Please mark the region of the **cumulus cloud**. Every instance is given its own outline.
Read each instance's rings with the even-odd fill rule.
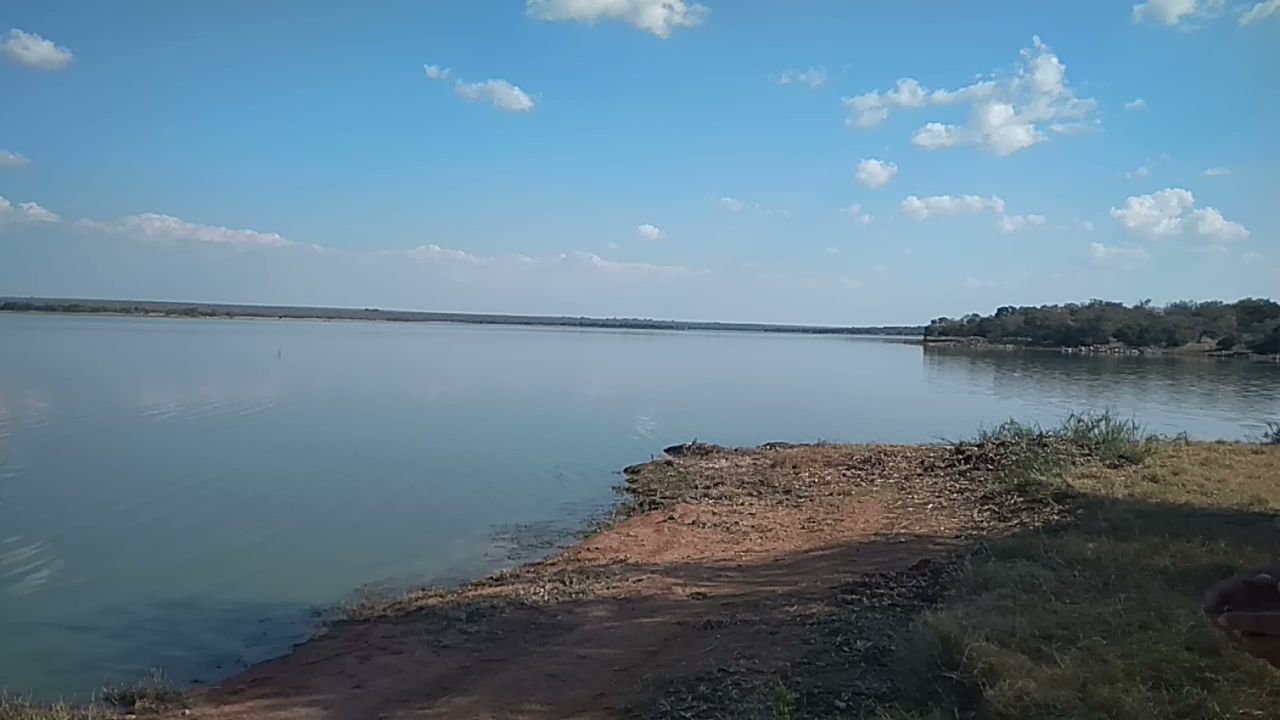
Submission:
[[[527,112],[533,110],[536,105],[534,99],[519,87],[505,80],[493,79],[472,83],[467,82],[458,77],[454,84],[455,93],[461,97],[473,101],[487,102],[502,110],[510,112]],[[446,80],[453,77],[453,71],[449,68],[431,64],[426,64],[423,69],[428,79],[435,81]]]
[[[1150,176],[1152,170],[1150,162],[1148,161],[1134,170],[1126,172],[1125,175],[1126,179],[1142,179]]]
[[[293,246],[297,244],[276,233],[193,223],[173,216],[155,213],[143,213],[123,217],[103,223],[86,221],[88,225],[111,232],[148,239],[174,241],[189,241],[241,248]]]
[[[1005,202],[997,196],[983,197],[975,195],[953,196],[949,195],[931,196],[922,198],[912,195],[903,200],[900,207],[903,214],[917,221],[922,221],[932,216],[966,213],[977,213],[990,210],[999,216],[1004,216]]]
[[[1026,215],[1004,215],[998,218],[997,222],[997,226],[1002,232],[1011,233],[1030,226],[1038,226],[1047,224],[1047,219],[1044,215],[1034,214]]]
[[[921,221],[938,216],[990,212],[996,217],[996,228],[1005,233],[1010,233],[1035,226],[1042,226],[1048,224],[1048,217],[1038,214],[1007,214],[1005,201],[997,196],[984,197],[975,195],[952,196],[948,195],[932,196],[921,198],[911,194],[901,202],[900,209],[904,215],[916,221]]]
[[[860,204],[854,203],[850,205],[839,209],[840,212],[859,224],[863,225],[867,225],[873,222],[874,217],[863,210]]]
[[[1122,208],[1111,208],[1110,212],[1111,216],[1132,232],[1158,238],[1181,234],[1183,227],[1183,216],[1194,206],[1194,197],[1190,191],[1178,188],[1167,188],[1151,194],[1129,197]]]
[[[792,214],[789,208],[773,208],[760,203],[753,203],[731,196],[722,196],[717,202],[718,206],[724,211],[735,213],[750,211],[761,216],[778,216],[789,218]]]
[[[718,203],[721,208],[731,212],[740,212],[746,207],[745,203],[741,200],[731,196],[724,196],[719,199]]]
[[[459,80],[455,83],[455,92],[460,96],[472,101],[486,101],[502,110],[512,112],[525,112],[533,110],[535,106],[534,100],[520,88],[505,80],[497,79],[490,79],[476,83],[469,83]]]
[[[1228,167],[1213,167],[1205,170],[1202,174],[1206,177],[1217,177],[1230,175],[1231,171]]]
[[[1194,221],[1196,232],[1215,241],[1224,242],[1246,238],[1251,234],[1243,225],[1225,219],[1219,210],[1211,207],[1193,210],[1188,218]]]
[[[970,104],[970,116],[965,126],[929,121],[912,136],[912,143],[923,149],[935,150],[970,144],[981,146],[998,155],[1005,156],[1048,140],[1053,135],[1078,132],[1096,125],[1096,102],[1090,98],[1079,98],[1067,82],[1065,63],[1036,35],[1031,48],[1022,49],[1016,70],[952,90],[930,90],[913,78],[901,78],[891,90],[871,92],[843,100],[850,112],[846,125],[867,128],[881,124],[894,109],[913,109],[960,104]]]
[[[418,246],[402,252],[403,254],[417,261],[426,261],[440,259],[451,260],[471,264],[480,264],[484,261],[478,256],[461,250],[447,249],[435,244]]]
[[[42,71],[54,71],[66,68],[74,59],[71,51],[48,40],[37,34],[25,32],[21,29],[13,28],[0,37],[0,55],[9,61],[27,68]]]
[[[452,73],[451,69],[432,64],[425,64],[424,70],[427,77],[432,80],[441,80],[449,78]]]
[[[1201,21],[1211,18],[1220,13],[1225,0],[1148,0],[1133,6],[1132,11],[1133,22],[1149,21],[1159,23],[1169,27],[1188,29],[1197,27]]]
[[[1127,267],[1150,258],[1149,252],[1141,248],[1109,246],[1098,242],[1090,242],[1088,249],[1088,256],[1090,264],[1100,267],[1116,266]]]
[[[811,67],[805,70],[787,70],[778,76],[777,82],[782,85],[803,84],[815,89],[825,84],[828,78],[827,70],[821,67]]]
[[[882,187],[889,183],[896,175],[898,171],[896,164],[876,159],[862,159],[857,166],[857,179],[866,186],[873,189]]]
[[[636,233],[639,238],[646,240],[653,241],[660,240],[665,238],[665,233],[659,228],[654,225],[647,223],[639,225],[636,229]]]
[[[14,168],[23,167],[29,165],[29,160],[21,154],[0,148],[0,168]]]
[[[1136,98],[1123,104],[1124,109],[1129,111],[1146,109],[1147,104],[1144,98]]]
[[[10,223],[31,223],[56,222],[60,220],[59,216],[34,202],[23,202],[14,204],[0,195],[0,226]]]
[[[664,39],[668,38],[675,29],[696,27],[704,21],[711,11],[706,6],[684,0],[527,0],[525,13],[533,18],[549,21],[569,21],[593,24],[602,20],[613,20],[626,22],[634,27]]]
[[[1226,219],[1216,208],[1208,207],[1196,209],[1194,196],[1190,191],[1179,188],[1167,188],[1153,193],[1128,197],[1121,208],[1111,208],[1110,213],[1115,220],[1133,233],[1159,240],[1182,234],[1186,226],[1191,225],[1195,232],[1213,242],[1225,242],[1248,237],[1250,233],[1243,225]]]
[[[1280,10],[1280,0],[1263,0],[1255,4],[1243,13],[1238,20],[1239,26],[1245,26],[1264,19],[1270,16]]]

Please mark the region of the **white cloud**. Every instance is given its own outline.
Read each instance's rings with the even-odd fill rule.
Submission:
[[[525,112],[533,110],[535,106],[534,100],[520,88],[505,80],[497,79],[490,79],[481,82],[469,83],[459,80],[455,83],[455,92],[460,96],[472,101],[486,101],[503,110],[513,112]]]
[[[482,259],[475,255],[459,250],[447,249],[435,244],[416,246],[404,252],[404,254],[415,260],[422,261],[445,259],[471,264],[482,264]]]
[[[857,166],[857,179],[866,186],[873,189],[882,187],[889,183],[897,174],[898,168],[896,164],[876,159],[862,159]]]
[[[1067,82],[1065,64],[1037,37],[1033,37],[1033,46],[1020,51],[1020,61],[1013,73],[1004,73],[992,79],[979,81],[955,90],[930,90],[911,77],[898,80],[894,88],[885,92],[875,91],[843,100],[850,113],[845,124],[866,128],[876,126],[886,119],[893,109],[912,109],[966,103],[971,105],[969,122],[963,126],[930,121],[914,134],[912,142],[923,149],[934,150],[969,144],[981,146],[998,155],[1005,156],[1046,141],[1054,134],[1070,134],[1096,126],[1096,102],[1089,98],[1078,98]]]
[[[1216,208],[1209,207],[1194,209],[1195,199],[1190,191],[1179,188],[1167,188],[1150,194],[1129,197],[1122,208],[1111,208],[1110,215],[1132,232],[1158,240],[1181,234],[1187,224],[1194,224],[1194,231],[1214,242],[1225,242],[1248,237],[1250,233],[1243,225],[1226,219]]]
[[[982,287],[982,282],[978,279],[968,275],[963,282],[963,286],[967,289],[974,290]]]
[[[850,98],[844,98],[843,103],[852,111],[845,124],[866,128],[874,127],[887,118],[891,108],[920,108],[926,106],[929,101],[928,93],[918,81],[912,78],[900,78],[894,88],[884,93],[874,91]]]
[[[782,85],[803,84],[815,89],[822,86],[827,82],[828,76],[827,71],[821,67],[811,67],[806,70],[787,70],[778,76],[777,82]]]
[[[432,80],[441,80],[449,78],[452,73],[451,69],[431,64],[424,65],[424,70],[427,77]]]
[[[1188,219],[1195,221],[1196,231],[1200,234],[1208,237],[1217,242],[1227,242],[1248,237],[1250,233],[1243,225],[1225,219],[1217,208],[1207,207],[1192,211]]]
[[[1238,21],[1240,26],[1245,26],[1264,19],[1270,16],[1280,10],[1280,0],[1262,0],[1251,7],[1241,15]]]
[[[1048,217],[1038,214],[1007,214],[1005,201],[997,196],[985,197],[974,195],[953,196],[949,195],[931,196],[922,198],[912,195],[904,199],[900,206],[901,213],[919,222],[939,215],[975,214],[989,211],[995,215],[997,229],[1009,233],[1036,226],[1042,226],[1048,224]]]
[[[60,218],[54,213],[33,202],[22,202],[15,205],[0,195],[0,226],[10,223],[58,222]]]
[[[1147,102],[1142,98],[1136,98],[1123,104],[1124,109],[1132,111],[1135,110],[1142,110],[1147,108]]]
[[[1100,267],[1111,266],[1130,266],[1136,263],[1149,259],[1150,255],[1145,249],[1137,248],[1108,246],[1098,242],[1090,242],[1088,249],[1089,264]]]
[[[1128,197],[1123,208],[1111,208],[1110,215],[1130,231],[1156,238],[1165,237],[1182,233],[1183,215],[1194,206],[1194,197],[1188,190],[1176,188],[1168,188],[1150,194]]]
[[[825,252],[828,254],[838,254],[839,250],[838,247],[830,246],[825,248]]]
[[[1034,214],[1027,215],[1003,215],[997,221],[997,226],[1002,232],[1010,233],[1031,226],[1038,226],[1047,224],[1047,219],[1044,215]]]
[[[965,213],[976,213],[990,210],[1003,217],[1005,204],[1003,200],[996,196],[985,198],[975,195],[953,196],[948,195],[932,196],[922,198],[912,195],[903,200],[900,207],[903,214],[917,221],[922,221],[932,216]]]
[[[231,228],[193,223],[168,215],[153,213],[145,213],[123,217],[104,223],[87,221],[88,225],[116,233],[149,239],[176,241],[189,241],[243,248],[292,246],[297,244],[273,232],[266,233],[253,230]]]
[[[561,264],[567,263],[594,271],[616,275],[644,276],[665,278],[706,274],[703,272],[680,266],[669,266],[646,263],[611,261],[589,252],[577,251],[557,256]]]
[[[34,33],[27,33],[15,27],[0,37],[0,56],[14,63],[32,69],[46,71],[62,70],[73,61],[73,55],[69,49],[58,45]]]
[[[770,207],[760,203],[751,203],[732,196],[722,196],[717,202],[718,206],[723,210],[734,213],[739,213],[749,210],[761,216],[779,216],[785,218],[791,217],[792,213],[790,209]]]
[[[838,210],[859,224],[863,225],[867,225],[873,222],[874,218],[873,216],[863,211],[862,207],[857,202]]]
[[[465,82],[462,78],[456,78],[454,85],[456,94],[469,100],[488,102],[502,110],[512,112],[525,112],[533,110],[536,104],[533,98],[520,88],[505,80],[499,79],[491,79],[474,83]],[[423,67],[427,78],[434,81],[446,80],[453,77],[453,71],[449,68],[427,63]]]
[[[700,25],[710,13],[709,8],[695,2],[691,3],[684,0],[527,0],[525,13],[534,18],[550,21],[574,21],[592,24],[601,20],[617,20],[626,22],[636,28],[665,39],[677,28],[691,28]]]
[[[932,150],[952,147],[963,142],[963,130],[957,126],[934,122],[930,122],[916,132],[912,139],[912,143],[918,147],[928,150]]]
[[[651,224],[646,223],[639,225],[636,229],[636,233],[639,238],[646,240],[653,241],[660,240],[665,238],[665,233],[659,228]]]
[[[721,208],[731,212],[740,212],[745,208],[745,204],[743,201],[731,196],[724,196],[719,199],[718,203]]]
[[[1132,17],[1134,22],[1149,20],[1173,27],[1188,29],[1196,27],[1200,21],[1210,18],[1218,14],[1224,4],[1224,0],[1148,0],[1133,6]]]
[[[1231,171],[1228,167],[1213,167],[1205,170],[1202,174],[1206,177],[1217,177],[1230,175]]]
[[[1151,172],[1151,163],[1148,161],[1136,169],[1125,173],[1126,179],[1142,179],[1150,176]]]
[[[21,154],[0,148],[0,168],[12,168],[23,167],[29,165],[29,160]]]

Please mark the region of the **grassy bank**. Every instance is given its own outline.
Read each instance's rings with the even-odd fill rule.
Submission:
[[[1075,421],[1048,435],[1103,451],[1069,462],[1041,451],[1034,430],[1012,424],[991,435],[1023,446],[1019,461],[1006,468],[1011,481],[1024,491],[1054,490],[1069,519],[1054,526],[1020,533],[988,543],[955,567],[946,596],[902,631],[894,660],[902,698],[881,711],[881,717],[916,720],[951,718],[1215,718],[1276,717],[1280,703],[1280,682],[1271,668],[1229,648],[1206,624],[1198,611],[1198,599],[1212,583],[1242,568],[1268,563],[1280,537],[1276,519],[1280,506],[1280,448],[1260,446],[1154,441],[1119,423],[1095,420],[1093,428]]]

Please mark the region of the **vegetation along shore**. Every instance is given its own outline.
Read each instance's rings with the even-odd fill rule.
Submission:
[[[1036,307],[1003,306],[987,317],[973,313],[957,319],[937,318],[925,330],[925,340],[931,343],[1010,349],[1029,347],[1118,354],[1155,354],[1173,352],[1198,352],[1225,355],[1280,355],[1280,303],[1261,298],[1247,298],[1232,303],[1183,301],[1156,308],[1148,301],[1131,306],[1097,299],[1084,304],[1044,305]]]
[[[1277,543],[1280,506],[1280,425],[1258,444],[1207,443],[1147,436],[1135,424],[1105,416],[1074,416],[1051,430],[1009,422],[966,442],[934,446],[772,444],[749,450],[693,443],[670,448],[664,457],[628,469],[615,515],[574,547],[546,559],[457,588],[433,589],[353,606],[328,634],[207,690],[183,697],[159,696],[145,687],[109,696],[116,705],[52,710],[11,702],[0,706],[3,720],[105,717],[116,711],[227,720],[246,718],[875,718],[886,720],[1091,717],[1133,720],[1268,717],[1280,703],[1280,679],[1269,667],[1233,650],[1198,614],[1203,590],[1243,566],[1264,564]]]

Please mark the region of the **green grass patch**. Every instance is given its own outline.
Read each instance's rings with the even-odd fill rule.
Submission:
[[[1090,718],[1134,720],[1275,717],[1280,713],[1280,679],[1270,667],[1230,648],[1205,622],[1198,610],[1199,599],[1210,585],[1244,566],[1265,565],[1277,545],[1276,513],[1280,510],[1280,450],[1258,446],[1163,443],[1145,437],[1136,426],[1088,418],[1071,420],[1048,434],[1068,441],[1100,462],[1064,473],[1060,481],[1075,491],[1070,522],[991,541],[964,562],[942,604],[918,618],[900,639],[894,665],[903,690],[900,703],[881,717],[917,720],[932,718],[1018,719],[1029,718]],[[988,437],[1030,444],[1039,432],[1003,425]]]

